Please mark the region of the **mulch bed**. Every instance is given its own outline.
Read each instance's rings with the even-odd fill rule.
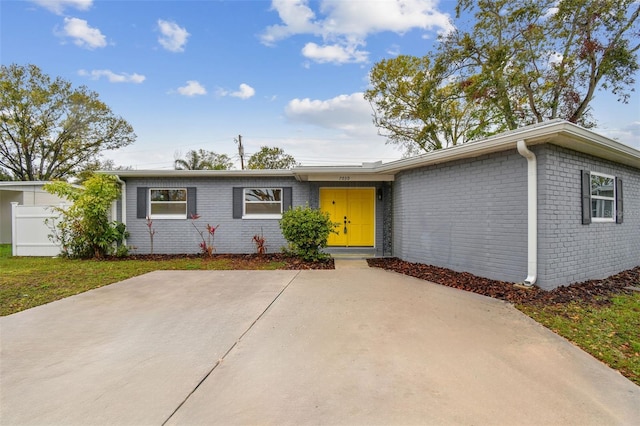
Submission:
[[[539,305],[575,302],[598,304],[609,304],[611,297],[617,294],[629,294],[633,292],[624,288],[631,286],[640,286],[640,266],[601,280],[592,280],[560,287],[550,291],[544,291],[535,286],[529,289],[516,288],[513,283],[488,279],[464,272],[456,272],[450,269],[423,264],[403,261],[397,258],[367,258],[369,266],[393,271],[443,285],[469,291],[516,304],[524,304]],[[214,254],[210,258],[201,254],[185,254],[173,255],[165,254],[143,255],[132,255],[122,258],[105,258],[109,261],[126,260],[146,260],[155,261],[182,258],[221,260],[227,260],[231,269],[260,269],[272,262],[283,262],[284,266],[277,269],[295,270],[308,269],[334,269],[334,260],[330,258],[324,261],[308,262],[282,253],[260,254]]]
[[[626,290],[625,287],[632,286],[640,286],[640,266],[601,280],[592,280],[560,287],[550,291],[545,291],[535,287],[528,289],[515,288],[513,283],[482,278],[466,272],[457,272],[444,268],[423,264],[407,262],[396,258],[372,258],[368,260],[369,266],[393,271],[443,285],[477,293],[516,304],[524,304],[541,305],[574,302],[601,304],[608,304],[612,296],[623,293],[630,294],[632,290]]]

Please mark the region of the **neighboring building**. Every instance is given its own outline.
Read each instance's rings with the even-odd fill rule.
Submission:
[[[2,181],[0,184],[0,244],[12,244],[12,202],[17,203],[22,206],[44,206],[59,205],[66,200],[47,192],[42,188],[46,182],[38,181]]]
[[[192,253],[198,251],[200,238],[193,226],[220,225],[214,237],[217,253],[250,253],[254,251],[252,235],[263,234],[272,253],[285,245],[278,222],[282,212],[292,206],[308,205],[328,211],[339,225],[339,234],[331,237],[329,243],[333,250],[352,250],[378,256],[394,256],[409,261],[435,265],[511,282],[532,282],[544,289],[605,276],[640,265],[640,151],[614,141],[564,121],[551,121],[495,136],[487,139],[388,163],[366,163],[359,166],[297,167],[292,170],[199,171],[151,170],[114,171],[124,183],[123,197],[118,213],[131,234],[127,244],[134,246],[137,253],[149,253],[150,243],[146,218],[151,218],[155,230],[154,249],[156,253]],[[197,213],[201,218],[192,223],[189,215]]]

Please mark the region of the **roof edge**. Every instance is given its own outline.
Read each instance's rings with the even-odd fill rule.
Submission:
[[[548,143],[559,145],[563,147],[625,164],[633,167],[640,168],[640,151],[626,145],[564,120],[554,120],[536,124],[500,134],[484,139],[444,149],[423,154],[419,156],[386,163],[376,168],[376,172],[383,173],[397,173],[409,169],[462,159],[476,157],[487,154],[516,148],[518,140],[524,140],[527,144],[534,145]]]
[[[250,170],[166,170],[100,170],[97,172],[112,175],[116,175],[121,178],[150,177],[237,177],[254,177],[258,176],[277,177],[295,177],[293,170],[254,169]]]

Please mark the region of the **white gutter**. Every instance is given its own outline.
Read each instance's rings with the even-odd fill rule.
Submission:
[[[126,182],[120,179],[119,175],[115,175],[115,177],[117,181],[121,186],[121,223],[123,223],[126,227],[126,199],[127,201],[126,194]],[[123,242],[126,247],[127,242],[126,237]]]
[[[534,285],[537,280],[537,163],[535,154],[527,148],[525,140],[517,140],[517,150],[520,155],[527,159],[527,176],[528,212],[527,216],[528,226],[528,261],[527,276],[523,284],[528,287]]]

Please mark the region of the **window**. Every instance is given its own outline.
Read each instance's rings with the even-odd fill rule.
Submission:
[[[187,219],[187,188],[161,188],[155,189],[151,188],[149,195],[149,217],[156,219]]]
[[[614,222],[619,224],[623,223],[623,188],[621,178],[596,172],[582,171],[582,223],[586,225],[595,222]]]
[[[282,194],[283,190],[280,188],[244,188],[243,217],[246,218],[281,218],[283,202],[282,201]]]
[[[592,172],[590,176],[591,198],[591,215],[593,221],[615,221],[615,177],[600,174]]]

